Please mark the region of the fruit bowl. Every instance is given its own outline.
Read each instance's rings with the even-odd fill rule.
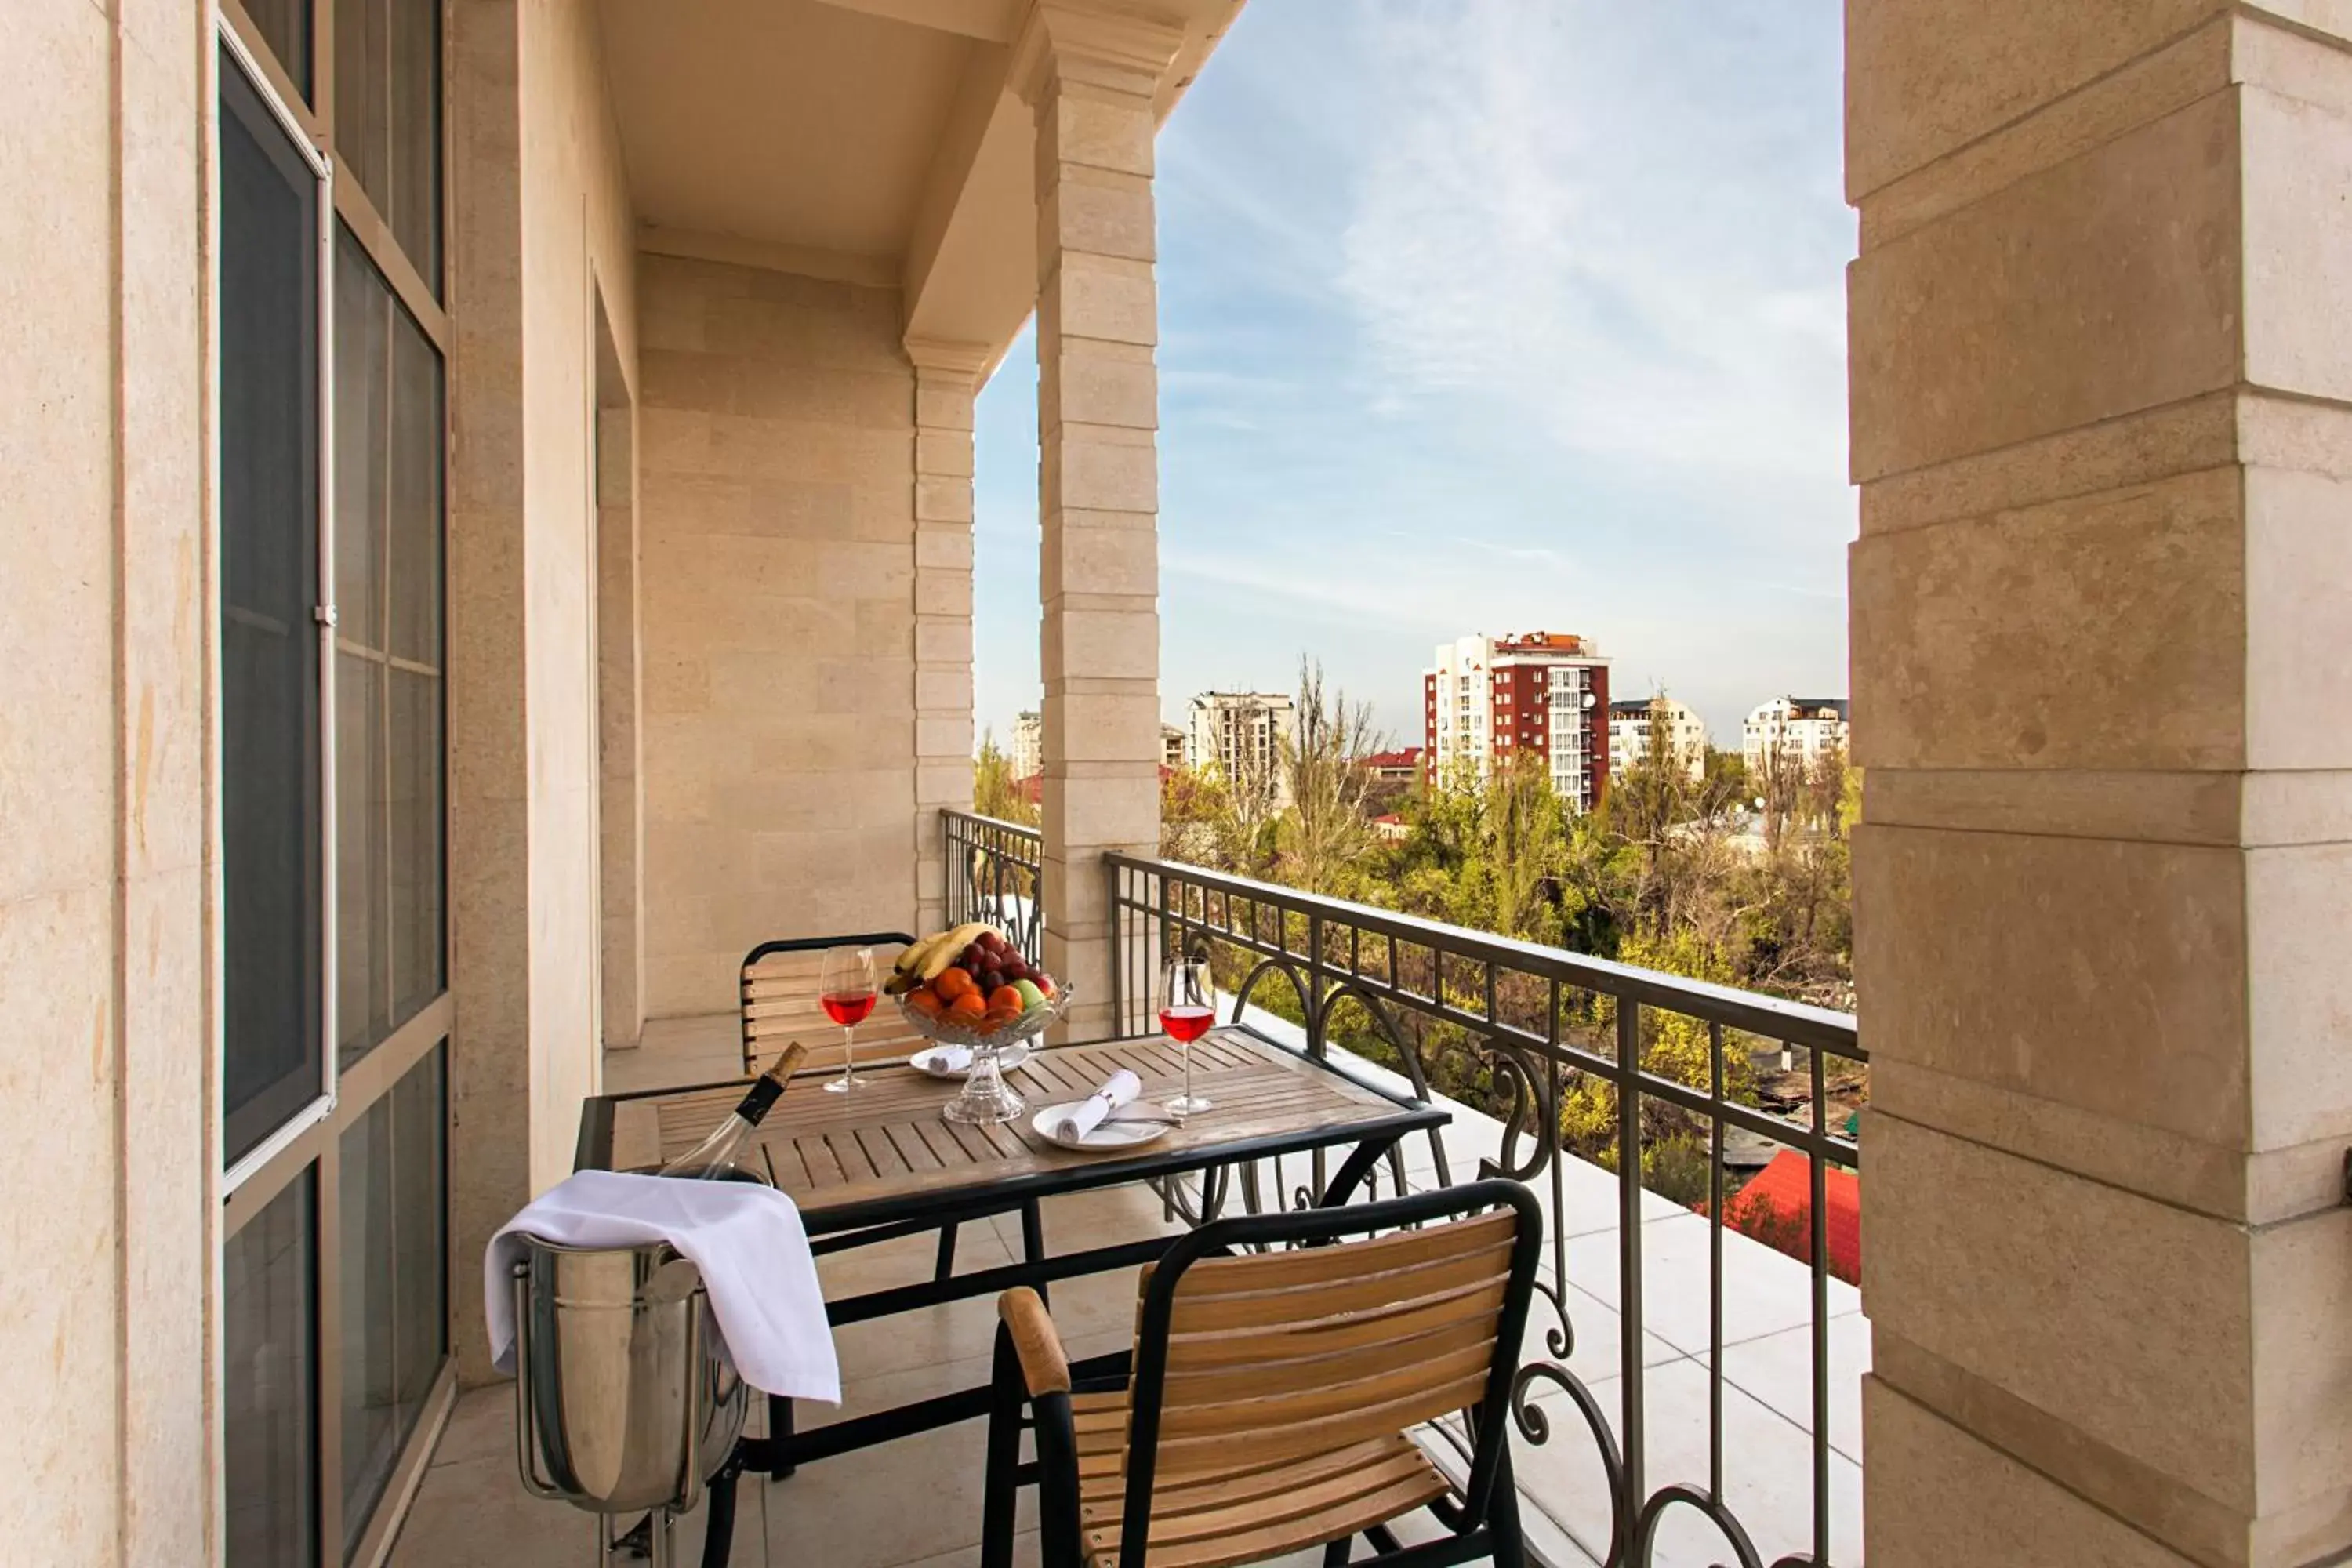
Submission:
[[[1060,1018],[1069,1006],[1070,993],[1040,966],[1033,964],[994,928],[983,922],[971,922],[912,943],[899,959],[887,988],[911,1029],[937,1045],[969,1047],[973,1055],[963,1091],[941,1110],[945,1120],[973,1124],[992,1124],[1014,1119],[1026,1108],[1004,1085],[997,1055],[1003,1048],[1031,1040]]]
[[[903,996],[897,998],[898,1010],[911,1029],[934,1044],[997,1051],[1033,1039],[1066,1014],[1072,993],[1065,986],[1045,1000],[1010,1016],[983,1015],[969,1022],[947,1014],[924,1011]]]

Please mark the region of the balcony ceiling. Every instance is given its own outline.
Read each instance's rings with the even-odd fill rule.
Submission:
[[[633,196],[640,220],[659,226],[892,262],[904,254],[915,212],[964,72],[986,44],[971,37],[807,0],[604,0],[607,68]]]
[[[605,67],[634,205],[647,247],[902,288],[908,331],[1004,346],[1035,302],[1029,111],[1005,86],[1010,47],[1032,0],[601,0]],[[1169,0],[1156,9],[1185,24],[1186,40],[1159,95],[1164,117],[1238,10],[1240,0]]]

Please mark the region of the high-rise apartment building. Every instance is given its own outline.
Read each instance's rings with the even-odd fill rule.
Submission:
[[[1828,751],[1845,752],[1849,746],[1848,700],[1842,699],[1780,696],[1752,710],[1743,728],[1743,756],[1751,773],[1762,772],[1772,758],[1809,767]]]
[[[1542,759],[1555,790],[1582,811],[1593,808],[1606,786],[1609,768],[1608,661],[1588,638],[1573,635],[1538,632],[1496,637],[1475,633],[1435,649],[1435,668],[1424,672],[1424,742],[1433,777],[1444,780],[1470,766],[1481,779],[1490,776],[1497,763],[1531,753]]]
[[[1162,723],[1161,728],[1161,766],[1171,771],[1185,767],[1189,745],[1189,733],[1183,727]]]
[[[1611,772],[1621,774],[1647,757],[1654,743],[1663,746],[1695,783],[1705,777],[1707,738],[1705,723],[1692,709],[1670,698],[1658,698],[1614,701],[1609,705],[1609,752]]]
[[[1013,726],[1012,740],[1012,762],[1013,775],[1016,779],[1027,779],[1037,775],[1042,770],[1042,721],[1039,712],[1032,710],[1018,713]]]
[[[1295,734],[1296,713],[1293,697],[1286,693],[1245,692],[1207,692],[1194,696],[1189,705],[1185,761],[1195,769],[1217,768],[1230,781],[1267,781],[1278,804],[1286,798],[1280,763],[1282,744]]]

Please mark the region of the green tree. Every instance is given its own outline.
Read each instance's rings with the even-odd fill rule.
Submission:
[[[1020,780],[1013,778],[1012,759],[996,746],[992,731],[984,731],[974,764],[973,800],[975,813],[1005,821],[1035,826],[1041,819],[1040,808],[1029,800]]]
[[[1288,801],[1276,826],[1277,879],[1288,886],[1313,892],[1349,897],[1361,881],[1367,857],[1374,843],[1367,804],[1373,779],[1363,760],[1385,743],[1373,727],[1369,704],[1350,703],[1342,690],[1327,690],[1321,666],[1302,658],[1292,734],[1283,739],[1278,763]]]

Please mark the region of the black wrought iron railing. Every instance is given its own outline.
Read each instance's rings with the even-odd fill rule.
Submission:
[[[1042,834],[1034,827],[968,813],[944,809],[940,814],[945,853],[945,912],[948,925],[984,920],[997,926],[1031,963],[1043,963],[1042,929],[1038,891],[1042,860]]]
[[[1765,1568],[1753,1534],[1726,1500],[1726,1216],[1810,1269],[1810,1420],[1784,1438],[1810,1444],[1810,1529],[1780,1524],[1774,1568],[1829,1568],[1832,1562],[1830,1331],[1832,1277],[1853,1271],[1831,1254],[1828,1184],[1859,1169],[1845,1108],[1862,1098],[1866,1060],[1853,1016],[1176,864],[1113,854],[1105,858],[1113,917],[1112,1007],[1119,1036],[1151,1033],[1156,968],[1169,951],[1206,947],[1236,1020],[1255,1006],[1291,1021],[1318,1056],[1337,1044],[1397,1068],[1426,1097],[1433,1089],[1495,1114],[1504,1127],[1499,1152],[1457,1177],[1439,1142],[1433,1161],[1440,1183],[1498,1173],[1549,1190],[1552,1244],[1542,1289],[1556,1317],[1544,1340],[1551,1358],[1523,1369],[1512,1407],[1522,1437],[1540,1446],[1552,1433],[1537,1398],[1549,1384],[1580,1412],[1608,1479],[1609,1542],[1584,1544],[1612,1568],[1647,1568],[1664,1521],[1679,1507],[1709,1520],[1740,1568]],[[1694,1474],[1651,1475],[1642,1237],[1662,1195],[1707,1216],[1706,1464]],[[1564,1173],[1573,1158],[1614,1170],[1619,1374],[1614,1412],[1567,1365],[1576,1344]],[[1809,1201],[1777,1217],[1740,1200],[1729,1166],[1735,1142],[1750,1170],[1765,1152],[1793,1149],[1804,1161]],[[1228,1195],[1213,1184],[1199,1193],[1200,1208],[1212,1215]],[[1261,1195],[1252,1178],[1240,1195],[1255,1210]]]

